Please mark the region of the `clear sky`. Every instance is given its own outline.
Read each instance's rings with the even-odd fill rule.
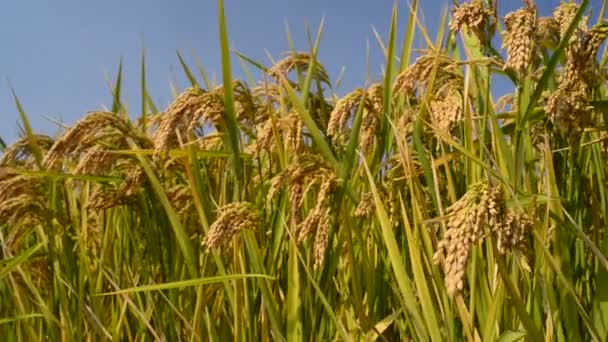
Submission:
[[[123,83],[126,101],[131,113],[138,114],[140,63],[142,49],[146,50],[148,89],[159,108],[165,108],[171,99],[170,82],[182,90],[187,84],[174,51],[179,50],[194,69],[196,59],[192,57],[195,53],[210,73],[221,77],[216,0],[86,0],[18,0],[4,3],[0,12],[0,135],[8,143],[17,139],[18,116],[8,84],[12,84],[28,115],[35,131],[53,135],[58,126],[46,117],[71,124],[87,112],[111,106],[111,96],[106,78],[114,79],[119,60],[123,59]],[[315,32],[321,18],[325,16],[325,28],[319,57],[334,81],[342,68],[346,68],[342,91],[363,85],[366,77],[366,45],[371,47],[370,71],[378,79],[383,61],[372,27],[386,40],[393,0],[310,0],[306,1],[284,0],[266,0],[248,1],[226,0],[226,13],[231,47],[259,61],[267,63],[266,50],[276,59],[289,48],[285,32],[285,23],[289,24],[298,50],[307,50],[305,31],[306,22]],[[424,19],[432,32],[436,31],[441,11],[450,0],[421,0]],[[501,15],[520,6],[521,0],[500,0]],[[541,14],[547,15],[560,0],[538,0]],[[398,0],[400,28],[405,27],[408,1]],[[237,77],[243,75],[239,64],[233,59],[233,68]],[[602,0],[591,0],[592,6],[598,12]]]

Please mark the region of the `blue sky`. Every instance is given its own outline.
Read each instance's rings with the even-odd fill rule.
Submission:
[[[140,63],[142,49],[146,50],[148,88],[156,104],[164,109],[171,99],[170,81],[182,90],[187,85],[175,53],[178,49],[194,68],[194,52],[208,71],[221,79],[221,69],[217,27],[217,4],[211,0],[90,0],[86,1],[68,0],[43,1],[22,0],[4,3],[0,16],[0,136],[9,143],[17,138],[18,113],[12,99],[8,82],[14,87],[36,131],[53,135],[59,129],[49,118],[71,124],[89,111],[111,105],[111,97],[106,78],[113,79],[121,56],[123,60],[123,85],[130,112],[138,114]],[[371,47],[370,71],[378,78],[383,61],[373,33],[372,26],[385,38],[388,31],[393,0],[333,0],[285,1],[269,0],[246,1],[226,0],[226,12],[230,42],[233,48],[259,61],[267,63],[266,50],[276,59],[289,47],[285,32],[285,22],[289,24],[298,50],[307,50],[305,31],[306,22],[315,31],[321,18],[325,16],[325,28],[319,57],[334,81],[342,68],[346,68],[342,91],[363,85],[366,77],[366,45]],[[441,11],[449,0],[421,0],[425,21],[432,32],[436,30]],[[398,0],[400,28],[405,27],[408,1]],[[547,14],[560,0],[539,0],[541,14]],[[501,14],[518,7],[521,1],[501,0]],[[239,63],[232,63],[236,76],[243,75]],[[591,0],[592,7],[599,11],[601,0]]]

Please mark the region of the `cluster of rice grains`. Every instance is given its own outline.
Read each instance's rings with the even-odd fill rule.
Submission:
[[[43,135],[35,135],[19,139],[5,150],[0,162],[0,229],[0,259],[8,260],[18,257],[31,246],[32,236],[36,234],[32,227],[45,226],[51,222],[52,214],[47,205],[48,193],[48,182],[44,177],[23,173],[23,169],[37,170],[41,162],[40,154],[44,155],[53,145],[53,139]],[[21,268],[43,295],[47,295],[50,288],[50,262],[43,253],[39,253],[28,262],[21,264]],[[11,279],[22,285],[26,284],[27,280],[23,279],[20,273],[15,272],[11,274]],[[58,215],[57,220],[62,223],[66,218]],[[9,227],[5,235],[3,227]]]
[[[570,37],[565,52],[565,63],[561,71],[561,75],[557,89],[548,94],[544,108],[549,118],[556,127],[561,135],[567,138],[572,144],[576,144],[580,138],[582,131],[592,123],[593,108],[591,104],[593,97],[593,91],[602,79],[597,60],[597,53],[600,46],[608,36],[608,22],[601,22],[589,29],[588,24],[589,18],[585,17],[579,23]],[[555,35],[559,35],[560,39],[563,39],[579,7],[574,2],[564,2],[554,10],[553,16]]]
[[[54,143],[53,139],[44,135],[33,135],[30,137],[26,136],[19,139],[6,149],[3,153],[2,158],[0,158],[0,167],[22,167],[31,169],[36,167],[36,161],[35,154],[31,146],[36,146],[40,151],[45,152],[49,150]]]
[[[217,209],[217,217],[215,221],[211,226],[207,235],[201,244],[208,249],[215,248],[226,249],[233,237],[241,231],[247,229],[255,229],[259,224],[260,220],[260,216],[251,204],[246,202],[233,202]]]
[[[11,235],[19,236],[23,225],[45,222],[48,211],[45,204],[45,197],[47,193],[47,185],[43,177],[22,173],[22,169],[37,170],[42,160],[38,160],[40,154],[45,155],[55,143],[50,137],[42,135],[34,135],[30,137],[22,137],[6,149],[0,160],[0,224],[7,223],[16,228],[11,231]]]
[[[364,101],[359,143],[360,150],[364,153],[370,153],[378,133],[380,115],[382,115],[382,86],[379,84],[374,84],[366,90],[357,89],[337,101],[332,111],[328,122],[327,133],[336,147],[343,148],[346,142],[347,134],[347,128],[349,121],[360,106],[362,101]]]
[[[383,205],[385,205],[387,210],[390,222],[394,228],[398,225],[400,217],[398,197],[396,193],[399,188],[403,186],[402,182],[397,182],[392,178],[386,177],[387,179],[384,183],[377,187],[380,196],[383,200]],[[375,213],[375,204],[372,192],[363,192],[357,206],[353,212],[353,216],[361,218],[367,218],[374,217]]]
[[[284,78],[287,78],[292,71],[296,71],[302,74],[308,70],[309,66],[313,60],[308,53],[298,52],[289,52],[286,57],[276,63],[267,71],[268,75],[278,81]],[[315,76],[318,80],[329,84],[329,77],[323,66],[317,63],[315,70]]]
[[[462,94],[464,87],[464,81],[462,72],[461,63],[442,52],[428,50],[422,52],[413,64],[397,75],[393,84],[392,91],[396,104],[400,103],[396,100],[401,96],[405,97],[407,101],[405,106],[396,106],[403,109],[403,114],[398,117],[397,126],[401,131],[410,131],[405,127],[415,120],[413,115],[419,112],[426,102],[418,97],[425,96],[425,92],[432,88],[432,95],[429,99],[428,108],[431,123],[439,133],[457,137],[458,135],[455,129],[463,120],[463,108],[464,100]]]
[[[535,7],[529,5],[506,15],[504,19],[506,30],[506,34],[503,40],[503,46],[507,51],[507,60],[503,68],[514,70],[521,78],[529,71],[535,51],[535,33],[537,30],[537,16]]]
[[[13,227],[11,234],[19,235],[20,230],[25,226],[32,224],[46,223],[48,211],[46,204],[46,184],[45,179],[41,177],[22,174],[15,168],[3,168],[0,168],[0,223],[7,223]]]
[[[483,0],[474,0],[455,7],[452,12],[452,20],[450,23],[450,29],[455,32],[465,29],[469,30],[483,43],[487,43],[490,36],[488,31],[492,29],[496,22],[496,14],[489,10]]]
[[[463,100],[460,92],[454,88],[450,88],[445,96],[440,97],[432,101],[430,105],[431,118],[434,123],[441,132],[450,133],[458,123],[462,121],[463,117]]]
[[[322,270],[328,251],[340,244],[331,237],[344,214],[363,227],[376,228],[376,208],[360,163],[373,163],[376,185],[397,234],[402,217],[402,204],[409,211],[408,201],[416,200],[419,207],[434,208],[432,190],[441,201],[451,198],[466,184],[464,155],[450,144],[437,143],[437,137],[448,137],[457,144],[464,138],[465,113],[475,120],[485,113],[472,114],[488,106],[479,95],[474,75],[465,81],[465,69],[483,64],[490,71],[509,75],[518,91],[502,97],[494,106],[495,111],[516,111],[525,79],[535,83],[543,69],[543,48],[554,49],[564,38],[579,6],[573,2],[562,2],[551,16],[538,18],[537,9],[526,0],[524,7],[505,15],[502,45],[506,58],[490,48],[500,18],[486,0],[469,0],[454,8],[450,29],[478,40],[485,55],[480,60],[461,61],[450,50],[433,47],[418,51],[416,60],[396,74],[392,84],[374,83],[341,96],[323,94],[330,82],[327,71],[308,54],[293,51],[265,71],[264,81],[250,88],[244,81],[232,81],[238,144],[242,146],[244,179],[237,186],[239,201],[230,203],[229,159],[224,157],[228,135],[224,86],[191,87],[182,92],[161,113],[152,113],[134,122],[126,114],[98,111],[89,113],[54,139],[39,134],[22,138],[5,150],[0,162],[0,228],[9,227],[1,242],[13,256],[23,247],[25,226],[44,227],[50,223],[71,228],[70,234],[77,235],[77,224],[86,227],[85,253],[98,262],[108,218],[125,208],[133,225],[142,223],[144,213],[157,214],[157,189],[150,187],[156,179],[192,239],[198,236],[205,251],[239,248],[237,236],[246,229],[258,234],[268,218],[286,204],[287,236],[310,250],[314,270]],[[507,207],[507,187],[487,181],[470,185],[464,195],[447,209],[445,230],[433,256],[433,262],[443,268],[447,293],[453,297],[464,291],[467,266],[474,247],[485,241],[490,250],[526,262],[530,232],[536,224],[535,208],[522,207],[520,202]],[[570,36],[551,91],[541,96],[540,101],[551,127],[571,141],[579,140],[583,129],[593,123],[595,91],[603,80],[601,66],[597,61],[598,50],[608,35],[608,24],[603,22],[590,28],[585,17]],[[318,151],[316,130],[309,129],[285,87],[303,93],[301,78],[314,69],[312,87],[302,101],[337,163],[337,167]],[[486,159],[485,148],[492,153],[494,143],[479,120],[472,123],[472,149],[480,148],[479,159]],[[351,180],[342,179],[343,158],[351,137],[358,139],[356,147],[364,156],[352,165]],[[196,215],[201,203],[218,203],[208,233],[204,234]],[[424,122],[420,146],[410,149],[415,122]],[[192,176],[189,165],[192,154],[182,152],[193,146],[201,174]],[[200,201],[191,181],[202,179],[205,198]],[[69,174],[53,180],[53,193],[48,178],[37,174]],[[428,184],[427,164],[431,166],[436,188]],[[360,114],[360,134],[353,134],[353,124]],[[49,209],[49,198],[67,202]],[[344,205],[338,202],[340,190],[346,190]],[[499,121],[505,135],[509,135],[507,122]],[[473,178],[483,177],[481,166]],[[134,148],[142,150],[138,157],[131,152]],[[144,171],[142,155],[150,167]],[[542,128],[538,121],[531,131]],[[355,189],[340,189],[353,184]],[[514,140],[509,136],[506,147]]]
[[[558,68],[559,76],[556,89],[546,92],[543,96],[542,104],[549,120],[553,123],[560,135],[568,139],[571,144],[577,143],[584,128],[588,127],[592,122],[593,107],[591,103],[593,99],[593,91],[603,78],[597,60],[598,49],[608,36],[608,22],[602,21],[589,29],[589,16],[584,16],[570,36],[564,52],[564,61],[562,67]],[[562,1],[549,17],[538,17],[536,6],[532,5],[530,1],[525,1],[525,6],[504,16],[505,29],[502,44],[507,53],[502,69],[513,72],[521,84],[526,77],[538,78],[542,60],[541,48],[546,47],[554,49],[564,37],[579,8],[578,4],[572,1]],[[488,7],[486,1],[472,0],[455,7],[450,27],[454,31],[466,29],[476,35],[483,46],[492,34],[495,26],[496,16]]]
[[[126,204],[136,209],[140,204],[136,196],[149,186],[143,167],[134,155],[116,150],[131,150],[133,146],[154,151],[150,165],[159,178],[169,199],[182,219],[186,221],[193,210],[192,192],[185,180],[183,158],[169,152],[192,144],[203,150],[222,150],[225,132],[224,111],[224,87],[219,86],[206,90],[194,85],[177,96],[164,112],[151,114],[133,123],[125,114],[102,111],[92,112],[66,130],[55,140],[42,135],[22,138],[6,149],[0,161],[0,224],[34,223],[45,218],[48,194],[44,177],[21,175],[19,169],[34,170],[41,169],[56,172],[68,172],[78,175],[112,176],[113,181],[87,182],[67,179],[65,187],[79,192],[85,189],[90,192],[83,204],[89,211],[90,230],[102,231],[95,224],[103,210]],[[295,109],[286,107],[281,81],[286,80],[297,89],[298,84],[288,79],[294,71],[300,73],[307,71],[312,59],[307,53],[290,53],[266,72],[272,78],[251,89],[243,81],[233,81],[235,113],[239,127],[248,138],[243,141],[246,151],[262,164],[261,153],[265,151],[270,155],[279,150],[279,145],[293,153],[293,166],[304,160],[316,158],[305,138],[304,124]],[[337,178],[325,167],[322,176],[317,172],[310,182],[303,182],[302,168],[283,172],[295,207],[301,208],[304,194],[314,186],[320,186],[319,201],[301,225],[300,241],[316,230],[315,249],[318,256],[325,250],[331,215],[329,209]],[[260,218],[253,210],[253,206],[238,203],[221,206],[211,230],[202,245],[207,248],[224,247],[239,230],[258,226]],[[363,120],[363,136],[360,142],[362,150],[370,150],[376,134],[378,118],[381,109],[382,91],[378,84],[369,88]],[[217,169],[208,168],[209,176],[221,175],[225,160],[216,157],[210,164],[216,163]],[[329,78],[322,65],[315,65],[315,79],[329,84]],[[331,108],[330,100],[320,105]],[[274,170],[269,169],[263,173],[269,176]],[[260,186],[264,180],[260,179],[253,185]],[[317,268],[323,260],[317,256]]]
[[[503,253],[510,251],[525,252],[527,247],[527,235],[534,223],[530,216],[520,208],[506,208],[502,187],[486,182],[482,182],[470,186],[466,194],[447,209],[447,229],[437,247],[433,260],[435,264],[442,264],[445,274],[446,287],[449,295],[453,296],[464,289],[464,278],[470,254],[474,245],[480,243],[486,236],[494,236],[498,252]]]
[[[298,242],[304,241],[311,233],[315,232],[314,249],[314,268],[319,269],[323,264],[329,239],[328,234],[333,223],[334,210],[333,205],[334,194],[337,183],[337,179],[334,172],[321,157],[315,154],[303,154],[297,156],[286,170],[273,178],[267,197],[270,203],[281,188],[286,187],[291,205],[291,214],[292,222],[296,223],[296,231],[292,231],[292,236],[296,238]],[[312,208],[310,208],[304,220],[300,220],[300,213],[306,205],[305,201],[307,192],[315,194]]]
[[[507,59],[503,66],[504,70],[513,70],[520,78],[527,74],[535,56],[537,55],[538,20],[536,12],[536,7],[526,0],[526,6],[513,12],[507,14],[504,18],[505,29],[506,29],[503,39],[503,47],[507,52]],[[495,30],[497,18],[496,8],[490,10],[484,0],[473,0],[455,7],[452,12],[453,19],[450,23],[450,29],[455,32],[460,31],[464,29],[476,36],[481,44],[485,46],[489,44],[489,40]]]

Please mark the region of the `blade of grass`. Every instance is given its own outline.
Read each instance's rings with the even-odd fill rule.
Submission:
[[[166,283],[140,286],[124,289],[120,289],[115,291],[96,294],[93,296],[104,296],[151,291],[157,291],[169,289],[182,289],[182,288],[195,286],[213,284],[229,280],[252,278],[263,278],[273,280],[274,278],[266,275],[258,274],[231,274],[227,275],[192,279],[191,279]]]
[[[306,108],[303,102],[297,95],[295,91],[286,79],[282,77],[281,82],[284,88],[287,92],[290,100],[300,115],[302,120],[308,129],[313,140],[320,152],[329,164],[334,167],[337,165],[337,161],[324,135],[317,126],[309,111]]]
[[[197,277],[199,273],[194,251],[178,215],[175,210],[171,205],[162,185],[153,170],[147,159],[142,154],[136,154],[136,156],[144,170],[153,189],[166,212],[180,249],[183,256],[189,273],[191,277]],[[129,140],[128,142],[130,147],[133,151],[137,151],[139,147]]]
[[[323,30],[324,24],[324,18],[322,18],[318,29],[316,38],[313,49],[312,48],[310,62],[304,82],[301,98],[303,103],[306,103],[309,95],[310,87],[316,68],[317,63],[316,58],[318,51]]]
[[[551,58],[547,64],[539,81],[530,99],[521,123],[527,122],[533,110],[541,96],[542,92],[546,90],[548,86],[550,78],[553,74],[566,48],[570,43],[570,37],[574,34],[575,30],[579,27],[579,23],[582,19],[585,11],[589,3],[589,0],[582,0],[580,5],[568,28],[564,34],[557,48],[554,52]]]
[[[345,328],[338,318],[333,310],[331,305],[321,289],[319,285],[315,280],[310,270],[308,269],[307,264],[300,252],[296,250],[297,256],[308,279],[310,285],[312,285],[325,310],[329,316],[331,320],[336,326],[338,329],[338,335],[340,336],[342,341],[348,341],[352,340],[348,337],[348,334]]]
[[[195,61],[198,70],[200,75],[202,78],[206,88],[210,90],[213,86],[210,80],[202,62],[194,50],[191,50],[191,56]]]
[[[403,263],[395,237],[393,232],[393,228],[374,182],[373,177],[369,168],[364,160],[364,156],[360,155],[363,160],[363,165],[367,175],[371,191],[373,195],[377,216],[382,230],[382,234],[388,252],[389,260],[391,265],[401,294],[406,305],[407,312],[411,315],[417,334],[422,340],[428,340],[429,337],[427,332],[424,328],[424,322],[420,314],[414,292],[411,286],[411,280],[405,271],[405,266]]]
[[[16,106],[26,135],[30,144],[30,147],[35,158],[38,168],[42,170],[42,164],[43,154],[39,146],[35,143],[36,141],[31,125],[27,116],[18,97],[17,96],[15,90],[9,82],[9,86]]]
[[[121,102],[122,81],[122,77],[123,61],[121,57],[119,64],[115,84],[112,90],[113,101],[111,108],[111,112],[118,113],[124,109]]]
[[[19,316],[8,318],[1,318],[0,321],[0,325],[10,323],[16,322],[18,321],[31,319],[36,318],[40,318],[45,317],[41,314],[37,313],[33,313],[31,314],[19,315]]]
[[[383,334],[385,330],[393,324],[402,313],[402,309],[399,309],[383,319],[374,326],[366,335],[365,340],[370,342],[375,341]]]
[[[378,138],[377,147],[372,160],[371,166],[375,173],[379,170],[378,166],[382,159],[382,155],[385,150],[391,150],[385,145],[391,142],[389,126],[387,122],[387,118],[390,118],[392,99],[392,87],[391,87],[394,76],[395,58],[397,27],[397,3],[395,2],[393,6],[390,25],[388,43],[388,48],[386,51],[386,60],[385,64],[386,69],[384,74],[383,85],[383,112],[380,118],[380,134]]]
[[[295,342],[303,340],[302,332],[301,305],[300,294],[301,292],[299,267],[297,253],[297,246],[291,238],[289,242],[288,269],[288,278],[286,312],[287,329],[286,336],[288,342]]]
[[[400,60],[401,64],[400,65],[399,72],[404,71],[409,65],[411,57],[412,48],[415,36],[416,30],[416,26],[418,7],[419,0],[413,0],[413,2],[409,5],[410,9],[407,23],[407,27],[404,35]]]
[[[197,81],[193,74],[180,53],[179,50],[176,50],[176,54],[177,56],[183,71],[186,76],[192,87],[199,86]]]
[[[2,260],[3,267],[0,270],[0,280],[2,279],[12,272],[16,270],[16,268],[25,263],[29,261],[30,257],[32,257],[38,250],[44,246],[44,242],[41,242],[29,248],[17,256],[6,260]]]
[[[141,102],[141,115],[142,131],[147,133],[148,100],[147,102],[148,95],[146,79],[146,58],[145,51],[146,50],[142,49],[140,67],[140,80]]]
[[[232,167],[234,187],[234,191],[233,200],[238,201],[240,197],[240,189],[239,185],[243,177],[242,163],[239,152],[239,134],[234,105],[234,96],[232,84],[232,73],[230,53],[227,30],[226,20],[223,0],[218,0],[218,15],[220,42],[222,69],[224,88],[224,112],[228,135],[226,141],[227,145],[233,154]]]
[[[543,248],[544,257],[548,262],[549,265],[553,270],[564,287],[567,293],[569,293],[575,304],[578,310],[580,317],[589,330],[588,331],[592,336],[594,340],[599,341],[599,335],[595,328],[591,319],[588,315],[586,308],[582,304],[576,293],[576,292],[572,285],[568,280],[561,270],[559,264],[558,260],[553,257],[547,249],[544,244],[542,250]],[[543,240],[539,235],[537,231],[532,231],[533,235],[536,240],[541,241]]]
[[[418,234],[415,234],[410,223],[401,194],[399,200],[401,211],[401,216],[403,220],[408,243],[409,259],[411,264],[414,277],[414,283],[419,294],[422,304],[422,314],[430,336],[432,341],[443,341],[439,322],[435,310],[435,302],[431,296],[427,282],[427,278],[423,268],[422,254],[420,248],[421,242]],[[415,200],[414,205],[419,205]]]

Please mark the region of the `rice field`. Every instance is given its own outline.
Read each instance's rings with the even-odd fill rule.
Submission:
[[[0,335],[3,341],[73,340],[166,341],[605,341],[608,337],[608,163],[608,108],[606,80],[608,21],[592,20],[589,1],[564,1],[546,16],[540,16],[533,1],[523,1],[520,10],[497,14],[495,1],[471,0],[451,7],[433,38],[420,22],[419,2],[413,0],[409,11],[388,17],[389,35],[378,42],[386,58],[383,79],[339,96],[318,55],[324,30],[321,24],[306,51],[290,49],[275,62],[256,61],[230,50],[222,0],[218,0],[222,64],[222,84],[211,84],[204,69],[192,69],[179,57],[184,74],[191,84],[165,106],[157,106],[147,92],[143,62],[141,107],[127,112],[122,100],[120,67],[113,88],[114,99],[107,109],[88,112],[54,138],[35,132],[15,94],[25,134],[11,145],[0,144]],[[259,79],[235,79],[231,56],[246,70],[264,75]],[[492,96],[497,77],[508,81],[509,89],[500,99]],[[425,49],[413,49],[415,37],[424,41]],[[604,18],[606,1],[593,12]],[[402,41],[397,39],[397,27],[406,27]]]

